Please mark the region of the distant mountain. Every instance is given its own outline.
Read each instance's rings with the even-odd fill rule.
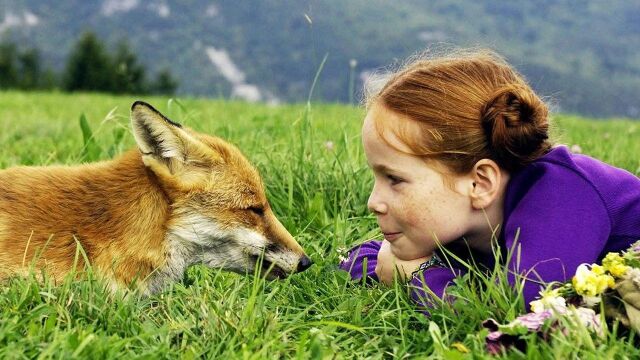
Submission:
[[[92,0],[43,1],[39,0],[0,0],[0,33],[24,46],[35,46],[40,49],[46,63],[58,70],[62,69],[67,55],[81,32],[91,29],[112,46],[125,37],[150,71],[168,67],[180,82],[179,94],[221,96],[273,102],[306,100],[315,74],[324,56],[328,55],[314,93],[315,100],[348,102],[351,78],[359,90],[366,74],[427,47],[444,43],[457,46],[488,46],[505,55],[529,80],[539,92],[550,97],[562,111],[576,112],[586,115],[640,117],[640,1],[597,1],[512,0],[508,1],[476,0],[428,1],[418,0],[387,1],[383,0],[216,0]]]

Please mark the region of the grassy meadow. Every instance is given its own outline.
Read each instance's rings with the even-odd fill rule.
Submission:
[[[347,248],[366,239],[380,238],[374,217],[367,213],[366,202],[372,182],[361,147],[359,127],[365,111],[359,108],[327,104],[269,106],[217,100],[175,99],[147,97],[143,99],[172,119],[202,132],[218,135],[238,145],[262,173],[274,212],[316,263],[307,271],[278,282],[198,267],[190,268],[183,281],[159,294],[147,298],[132,294],[110,294],[98,280],[69,280],[61,284],[16,277],[0,285],[0,359],[44,358],[147,359],[239,358],[244,359],[287,358],[310,359],[435,357],[453,359],[486,357],[481,322],[489,317],[505,323],[524,311],[523,301],[505,282],[500,271],[473,281],[460,280],[454,289],[459,301],[435,308],[430,319],[415,310],[404,287],[362,286],[349,282],[346,275],[335,268]],[[88,94],[74,94],[3,92],[0,96],[0,168],[21,165],[73,164],[110,158],[135,145],[129,130],[129,107],[138,98]],[[640,122],[614,120],[605,122],[555,114],[554,136],[562,143],[578,146],[582,152],[640,175]],[[601,339],[578,327],[543,342],[535,337],[528,338],[527,352],[510,351],[503,356],[511,358],[640,358],[637,336],[610,325]],[[477,280],[491,285],[479,292]]]

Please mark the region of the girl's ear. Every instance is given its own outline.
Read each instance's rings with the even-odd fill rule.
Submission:
[[[488,159],[481,159],[473,167],[471,174],[473,180],[472,187],[470,194],[472,207],[477,210],[489,208],[488,207],[500,198],[504,187],[502,182],[505,181],[502,171],[495,161]]]

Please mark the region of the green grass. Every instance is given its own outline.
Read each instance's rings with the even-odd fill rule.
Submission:
[[[485,355],[480,323],[489,316],[503,322],[515,318],[523,309],[522,301],[505,283],[501,271],[492,274],[500,280],[478,274],[476,281],[461,281],[457,289],[460,301],[434,309],[430,319],[416,312],[403,287],[363,286],[350,283],[344,273],[335,270],[342,248],[378,236],[375,219],[367,213],[366,202],[372,183],[360,145],[359,129],[364,110],[340,105],[312,104],[309,112],[303,105],[269,106],[211,100],[144,98],[169,117],[195,129],[220,136],[238,145],[262,172],[274,211],[316,263],[309,271],[275,282],[198,267],[191,268],[182,282],[151,298],[135,295],[110,295],[99,281],[90,279],[60,283],[21,278],[12,279],[0,287],[0,358],[200,358],[388,358],[392,357],[481,358]],[[105,159],[134,145],[128,126],[129,105],[137,98],[100,95],[4,92],[0,96],[0,169],[15,165],[69,164]],[[640,174],[640,121],[590,121],[572,116],[556,116],[556,136],[564,143],[581,146],[583,152],[636,173]],[[640,357],[635,335],[619,333],[614,325],[601,340],[577,328],[567,334],[556,334],[550,343],[530,338],[527,353],[510,352],[507,356],[517,358],[607,358],[617,356]],[[450,346],[459,341],[472,351],[466,355]],[[84,134],[79,122],[83,113],[86,119]],[[489,284],[484,291],[475,290],[482,283]]]

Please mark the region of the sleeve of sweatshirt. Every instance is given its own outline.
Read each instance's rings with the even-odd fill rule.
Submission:
[[[518,200],[516,204],[506,203],[507,211],[511,210],[505,222],[504,239],[507,251],[513,251],[508,265],[510,273],[509,280],[512,285],[515,281],[515,274],[520,274],[524,282],[524,298],[528,308],[530,301],[535,299],[541,289],[541,282],[564,281],[571,279],[580,263],[595,263],[603,251],[609,236],[611,225],[609,216],[603,200],[593,185],[579,174],[572,170],[561,166],[541,166],[545,167],[531,174],[525,174],[517,184]]]
[[[445,290],[447,286],[451,284],[454,278],[462,272],[442,267],[432,267],[413,277],[409,284],[412,299],[419,305],[426,307],[432,307],[433,294],[441,298],[445,295]],[[381,241],[369,241],[355,247],[349,251],[348,258],[339,265],[340,269],[349,272],[353,280],[361,280],[364,276],[367,280],[378,281],[375,269],[377,262],[377,255],[382,243]]]
[[[353,280],[361,280],[363,277],[367,280],[379,281],[379,280],[375,272],[377,261],[377,256],[382,244],[382,241],[368,241],[349,250],[347,259],[343,261],[339,264],[339,268],[348,272]]]
[[[433,267],[423,271],[421,274],[416,274],[411,280],[409,284],[412,299],[422,307],[433,307],[434,295],[441,299],[452,301],[452,299],[447,296],[446,289],[449,285],[453,284],[453,280],[458,276],[462,275],[463,271],[446,267]]]

